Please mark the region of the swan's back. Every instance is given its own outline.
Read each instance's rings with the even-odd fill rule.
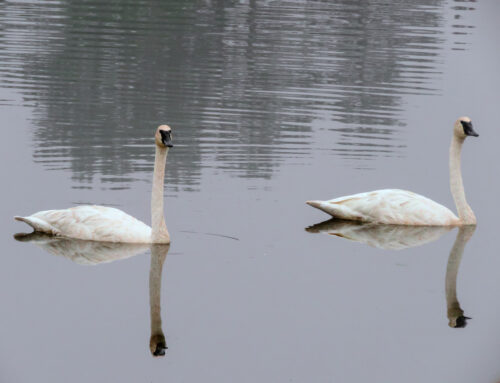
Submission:
[[[361,193],[325,201],[307,201],[308,204],[321,210],[337,218],[367,222],[385,224],[408,225],[431,226],[451,226],[460,224],[459,219],[446,207],[418,194],[404,190],[394,189],[385,189],[365,193]]]
[[[99,206],[80,206],[62,210],[50,210],[38,212],[28,217],[14,217],[18,220],[26,222],[37,231],[44,232],[49,234],[72,238],[95,241],[119,242],[130,243],[147,243],[151,241],[151,228],[142,222],[118,209],[109,207]]]

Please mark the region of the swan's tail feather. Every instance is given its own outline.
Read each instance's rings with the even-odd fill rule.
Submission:
[[[319,209],[322,210],[321,207],[322,203],[321,201],[317,201],[309,200],[310,201],[306,201],[306,205],[307,204],[311,206]]]
[[[59,231],[52,226],[46,222],[38,218],[32,216],[30,217],[26,217],[14,216],[15,220],[24,222],[31,226],[37,232],[41,232],[53,235],[58,235]]]
[[[14,217],[15,220],[25,222],[31,226],[35,227],[30,223],[30,222],[28,218],[27,217],[15,216]]]
[[[340,213],[336,207],[329,203],[325,201],[305,201],[308,205],[325,212],[335,218],[344,218],[343,214],[338,214]]]
[[[308,201],[305,203],[324,212],[336,218],[344,218],[343,214],[339,211],[338,207],[331,204],[326,201],[312,200]]]
[[[334,203],[327,201],[321,201],[318,200],[314,201],[306,201],[307,204],[316,208],[326,213],[331,215],[333,218],[337,219],[353,221],[366,221],[363,216],[354,212],[348,207],[342,205],[338,203]]]

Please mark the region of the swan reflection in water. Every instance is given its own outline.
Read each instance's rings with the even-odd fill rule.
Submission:
[[[435,241],[454,228],[453,227],[437,226],[415,226],[364,224],[356,222],[331,219],[309,227],[305,230],[312,233],[324,233],[344,238],[382,249],[393,250],[399,250],[407,248],[420,246]],[[466,244],[474,233],[476,225],[459,227],[456,239],[449,255],[445,280],[445,289],[447,305],[447,314],[450,328],[462,328],[466,326],[468,318],[464,313],[457,298],[456,287],[458,270]]]
[[[331,219],[309,227],[305,230],[311,233],[324,233],[341,237],[382,249],[397,250],[418,246],[435,241],[454,227],[446,226],[419,226],[397,225],[387,225],[364,223],[349,221]]]
[[[446,273],[445,284],[447,307],[447,314],[449,321],[449,326],[453,328],[464,328],[467,324],[467,319],[472,319],[463,315],[464,313],[457,298],[456,288],[457,282],[457,276],[464,249],[467,243],[474,233],[476,226],[464,226],[459,228],[454,244],[449,255]]]
[[[166,244],[158,244],[152,245],[144,244],[122,243],[103,242],[64,238],[51,236],[43,233],[34,232],[30,234],[24,234],[22,233],[14,235],[15,239],[22,242],[30,242],[40,247],[51,254],[68,258],[76,263],[84,265],[96,265],[124,259],[144,253],[149,249],[151,252],[151,262],[149,276],[149,287],[150,309],[151,327],[150,348],[151,354],[155,357],[164,356],[167,348],[165,337],[162,329],[161,312],[161,302],[160,298],[161,290],[162,268],[168,252],[170,245]]]

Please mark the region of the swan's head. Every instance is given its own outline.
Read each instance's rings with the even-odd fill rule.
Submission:
[[[465,139],[468,136],[478,137],[480,135],[474,131],[471,120],[469,117],[461,117],[455,122],[454,129],[454,134],[459,138]]]
[[[155,357],[165,356],[165,352],[168,347],[166,346],[166,342],[165,338],[163,334],[155,334],[157,335],[152,335],[150,339],[150,348],[151,354]]]
[[[157,128],[155,135],[155,141],[157,146],[163,148],[168,148],[173,147],[172,138],[172,132],[171,128],[167,125],[162,125]]]

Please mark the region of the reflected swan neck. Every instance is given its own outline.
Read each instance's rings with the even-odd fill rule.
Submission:
[[[475,226],[465,226],[459,228],[455,241],[449,255],[446,272],[445,283],[445,290],[447,305],[447,315],[450,327],[461,327],[465,326],[465,321],[464,312],[460,306],[457,296],[457,277],[464,250],[467,243],[472,236],[475,230]],[[463,322],[461,326],[459,324]]]
[[[150,298],[151,330],[151,335],[159,334],[163,334],[161,316],[161,292],[162,270],[166,255],[159,255],[152,251],[151,254],[151,261],[149,277],[149,294]]]

